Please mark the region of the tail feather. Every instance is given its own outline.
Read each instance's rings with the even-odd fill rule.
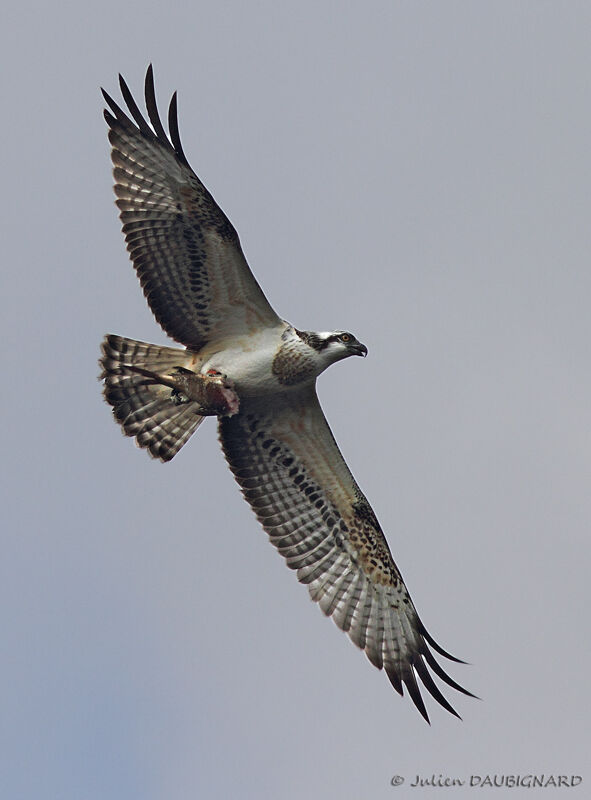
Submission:
[[[138,446],[146,448],[151,456],[165,462],[173,458],[202,422],[205,417],[198,412],[202,409],[195,400],[178,401],[178,393],[167,384],[158,381],[158,375],[165,375],[176,369],[194,365],[194,356],[180,349],[154,345],[110,334],[102,341],[102,357],[99,362],[103,370],[100,377],[104,380],[104,398],[112,406],[114,416],[121,426],[123,433],[136,439]]]

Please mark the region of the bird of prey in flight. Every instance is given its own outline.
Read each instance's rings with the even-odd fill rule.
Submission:
[[[329,365],[351,356],[365,356],[368,350],[352,333],[342,330],[323,332],[300,330],[276,315],[246,262],[236,230],[187,162],[179,137],[176,92],[170,102],[167,134],[157,108],[151,65],[145,77],[146,120],[121,76],[120,86],[127,113],[104,91],[117,204],[127,247],[149,306],[165,332],[185,349],[154,345],[110,334],[102,342],[103,393],[124,433],[162,462],[171,460],[207,416],[217,416],[220,443],[234,477],[270,539],[325,614],[331,617],[378,669],[384,669],[395,690],[402,695],[404,685],[423,717],[429,721],[417,679],[444,708],[458,716],[431,676],[431,672],[454,690],[471,695],[446,673],[431,651],[458,662],[435,642],[421,622],[374,513],[344,461],[322,411],[315,390],[316,379]]]

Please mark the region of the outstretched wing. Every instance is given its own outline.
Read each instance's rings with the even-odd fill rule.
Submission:
[[[146,298],[157,320],[170,336],[190,348],[197,350],[207,343],[230,334],[246,334],[259,327],[276,325],[279,320],[248,267],[235,229],[188,164],[181,145],[178,128],[176,92],[170,103],[168,120],[170,136],[166,134],[157,109],[151,65],[145,78],[145,100],[151,127],[141,113],[124,80],[120,77],[120,87],[133,121],[107,93],[102,91],[110,110],[105,112],[114,167],[115,191],[126,242]]]
[[[423,717],[429,721],[417,681],[417,676],[430,694],[448,711],[458,716],[432,679],[429,668],[448,685],[465,694],[471,694],[449,677],[436,660],[430,648],[453,661],[460,661],[440,648],[425,629],[416,611],[372,509],[347,468],[325,419],[313,386],[299,391],[254,401],[244,401],[239,416],[219,419],[220,439],[226,458],[245,496],[273,543],[322,609],[361,648],[376,667],[385,670],[394,688],[402,695],[404,685]]]

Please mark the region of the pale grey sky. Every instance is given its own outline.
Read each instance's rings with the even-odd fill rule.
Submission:
[[[4,111],[2,323],[2,482],[0,796],[16,800],[181,800],[195,798],[408,797],[415,775],[581,775],[589,785],[589,529],[591,518],[591,269],[591,6],[585,2],[199,2],[168,8],[163,3],[107,1],[100,4],[16,3],[3,9],[0,76]],[[99,86],[116,95],[119,70],[137,95],[151,60],[161,105],[178,88],[181,133],[188,159],[237,227],[252,269],[278,312],[303,329],[350,328],[369,346],[369,358],[336,365],[320,378],[319,395],[342,451],[381,522],[420,614],[436,640],[472,665],[451,667],[453,676],[483,699],[454,698],[462,723],[430,702],[431,728],[310,601],[243,502],[219,451],[213,423],[204,425],[170,465],[155,464],[114,426],[96,379],[100,338],[108,331],[150,341],[166,341],[145,304],[119,232]],[[393,774],[406,778],[406,789],[389,785]],[[465,796],[466,786],[446,790],[446,796]]]

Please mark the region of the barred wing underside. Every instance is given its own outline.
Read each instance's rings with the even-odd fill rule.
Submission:
[[[372,509],[346,466],[322,412],[314,389],[309,387],[301,391],[243,403],[239,416],[219,419],[220,441],[229,464],[245,496],[271,540],[301,582],[308,585],[310,595],[379,669],[384,669],[395,689],[402,695],[404,684],[424,719],[428,719],[416,677],[443,707],[458,716],[432,679],[429,668],[448,685],[465,694],[470,694],[449,677],[435,659],[430,647],[446,657],[458,661],[439,647],[425,629],[419,618]]]
[[[184,154],[179,137],[175,93],[169,108],[169,137],[164,130],[156,104],[151,66],[146,73],[145,100],[151,127],[141,113],[124,80],[120,76],[120,87],[133,121],[107,93],[103,93],[110,110],[105,112],[112,152],[115,182],[114,187],[127,246],[149,305],[159,323],[170,336],[193,350],[198,350],[205,344],[230,334],[247,334],[255,328],[278,324],[279,319],[269,304],[246,263],[235,229],[191,168]]]

